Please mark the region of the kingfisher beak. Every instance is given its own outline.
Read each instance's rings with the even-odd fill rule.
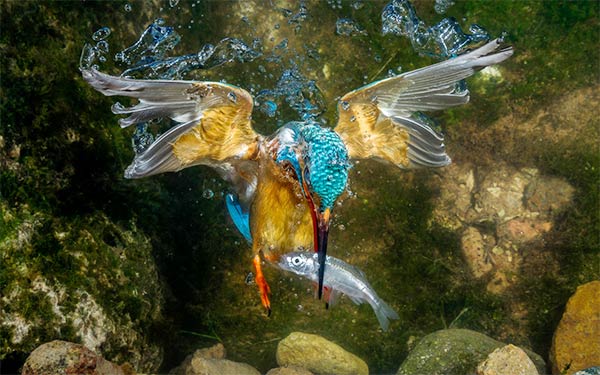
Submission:
[[[331,209],[327,207],[324,211],[317,214],[317,249],[319,266],[318,275],[318,298],[321,299],[322,295],[324,275],[325,271],[325,265],[327,250],[328,235],[329,229]]]

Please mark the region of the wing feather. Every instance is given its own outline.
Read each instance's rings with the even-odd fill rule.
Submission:
[[[450,164],[450,158],[446,155],[443,136],[435,131],[414,113],[439,110],[467,103],[469,99],[469,91],[461,88],[459,82],[487,66],[499,63],[511,56],[513,52],[511,47],[501,48],[501,40],[496,39],[475,50],[452,59],[373,83],[351,92],[342,97],[338,105],[339,118],[335,130],[346,143],[350,158],[375,158],[392,163],[402,168],[425,167],[438,167]]]
[[[253,101],[249,93],[236,86],[215,82],[180,81],[172,80],[139,80],[108,75],[93,69],[82,71],[83,78],[95,89],[108,96],[125,96],[138,99],[138,103],[130,107],[125,107],[118,102],[111,108],[114,113],[129,116],[118,121],[124,127],[158,118],[169,118],[178,123],[158,138],[143,152],[137,155],[124,174],[128,178],[139,178],[166,172],[173,172],[192,166],[202,164],[214,167],[227,179],[233,181],[237,165],[252,159],[257,154],[259,135],[252,129],[251,120]],[[249,175],[245,180],[249,181],[248,187],[255,178]],[[245,166],[244,170],[255,170]]]

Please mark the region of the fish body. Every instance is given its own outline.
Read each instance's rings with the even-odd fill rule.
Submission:
[[[348,296],[355,304],[360,304],[366,301],[371,305],[379,321],[381,328],[385,331],[389,328],[389,319],[399,319],[397,313],[386,303],[379,297],[367,280],[365,275],[360,269],[341,260],[327,255],[325,263],[327,271],[324,276],[323,285],[331,290],[334,297],[336,292],[340,292]],[[314,282],[318,282],[318,275],[319,265],[317,253],[300,252],[298,251],[288,253],[282,256],[279,261],[279,266],[283,269],[304,277]]]

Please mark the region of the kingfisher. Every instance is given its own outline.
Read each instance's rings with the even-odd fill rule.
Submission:
[[[122,128],[160,118],[170,118],[176,124],[137,154],[125,172],[125,178],[141,178],[167,172],[174,172],[197,165],[212,167],[231,185],[234,193],[226,195],[226,207],[236,226],[251,245],[253,264],[262,304],[270,315],[270,289],[262,270],[264,260],[276,264],[283,254],[300,249],[315,250],[319,258],[318,295],[321,299],[330,222],[336,201],[347,188],[348,172],[352,160],[373,158],[400,168],[442,167],[452,162],[446,153],[443,136],[430,127],[419,113],[447,108],[468,103],[469,91],[459,82],[488,66],[500,63],[512,55],[512,47],[503,45],[502,39],[495,39],[476,49],[448,60],[366,85],[343,96],[337,103],[338,119],[336,126],[330,129],[313,120],[288,122],[269,137],[258,133],[252,127],[253,98],[246,90],[233,85],[217,82],[174,80],[144,80],[108,75],[94,69],[82,69],[83,78],[95,89],[108,96],[123,96],[137,99],[137,104],[126,107],[117,102],[112,107],[112,113],[129,116],[118,120]]]

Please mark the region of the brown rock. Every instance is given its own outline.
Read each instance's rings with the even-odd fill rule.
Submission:
[[[435,207],[434,214],[436,221],[441,223],[446,227],[453,229],[458,229],[466,219],[467,213],[471,207],[471,202],[473,190],[475,186],[475,175],[474,168],[468,164],[453,164],[439,171],[439,174],[435,177],[436,181],[433,183],[440,189],[439,196]]]
[[[555,214],[566,207],[572,200],[575,189],[563,179],[556,177],[548,177],[544,176],[537,180],[535,180],[527,187],[525,196],[527,208],[533,212],[538,212],[543,215]]]
[[[578,287],[574,295],[569,299],[564,313],[554,335],[550,355],[550,360],[552,364],[552,373],[556,375],[561,374],[569,375],[581,370],[600,364],[600,281],[593,281]]]
[[[498,271],[494,275],[492,279],[487,285],[486,288],[487,291],[494,294],[500,294],[504,292],[511,284],[511,283],[507,276],[505,272]]]
[[[516,244],[521,244],[540,238],[545,233],[552,229],[552,223],[547,221],[543,222],[536,221],[529,219],[514,219],[498,226],[498,237],[505,239]]]
[[[265,374],[268,375],[313,375],[313,373],[303,368],[295,366],[289,366],[287,367],[278,367],[270,370]]]
[[[277,363],[281,366],[295,366],[302,367],[317,374],[336,374],[340,375],[349,374],[368,374],[368,366],[363,360],[345,350],[338,345],[321,337],[321,336],[299,332],[293,332],[287,337],[279,342],[276,353]]]
[[[197,349],[193,354],[187,356],[181,365],[170,371],[170,375],[204,375],[223,374],[256,375],[260,374],[257,370],[248,364],[236,362],[224,359],[226,354],[224,346],[220,343],[209,348]]]
[[[199,357],[209,359],[224,359],[226,355],[226,352],[223,344],[219,343],[209,348],[205,348],[196,350],[192,357]]]
[[[260,372],[248,364],[236,362],[225,359],[211,359],[196,357],[191,360],[190,366],[186,368],[184,374],[189,375],[212,375],[225,374],[248,375],[260,375]]]
[[[471,271],[476,278],[479,278],[486,274],[492,270],[492,264],[489,259],[487,259],[489,249],[492,244],[487,244],[480,232],[475,227],[468,227],[463,233],[461,240],[462,251],[466,261]]]
[[[62,375],[66,374],[89,375],[125,375],[134,373],[129,366],[123,367],[117,365],[103,358],[82,345],[64,341],[56,340],[51,342],[43,344],[34,350],[27,359],[22,370],[22,375]]]
[[[514,375],[538,375],[538,372],[533,362],[522,349],[511,344],[495,349],[486,359],[477,366],[477,375],[503,375],[507,374]]]

